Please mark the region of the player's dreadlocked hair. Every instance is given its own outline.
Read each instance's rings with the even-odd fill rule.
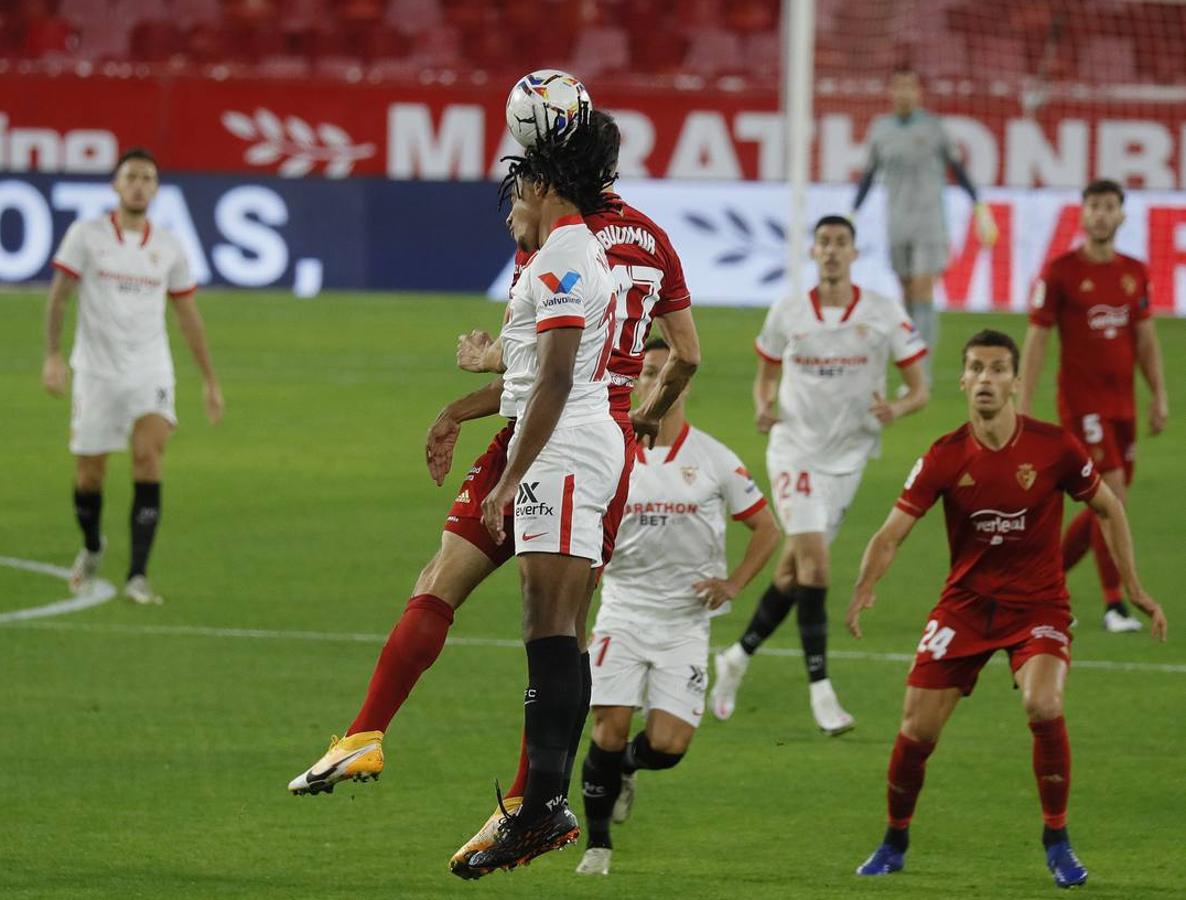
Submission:
[[[503,157],[504,161],[510,160],[510,168],[500,187],[500,207],[509,200],[519,180],[531,181],[555,191],[557,195],[577,206],[582,215],[589,215],[609,205],[605,192],[616,181],[620,133],[611,115],[599,110],[582,110],[571,130],[555,135],[542,136],[520,156]]]

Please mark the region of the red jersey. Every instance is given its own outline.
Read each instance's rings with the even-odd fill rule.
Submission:
[[[1031,300],[1030,323],[1059,329],[1060,357],[1058,377],[1058,402],[1064,419],[1094,413],[1107,418],[1134,419],[1134,369],[1136,362],[1136,323],[1150,316],[1147,266],[1135,259],[1118,253],[1109,263],[1087,261],[1080,251],[1074,251],[1050,261],[1036,285]]]
[[[608,366],[610,410],[621,414],[629,411],[633,386],[642,369],[644,350],[653,319],[689,307],[691,300],[680,260],[665,231],[641,212],[612,193],[609,208],[584,218],[584,222],[604,247],[616,285],[616,311],[617,333]],[[514,279],[531,255],[520,250],[516,254]]]
[[[951,566],[941,600],[967,597],[969,593],[1004,604],[1068,604],[1061,554],[1062,493],[1082,502],[1092,498],[1101,480],[1084,448],[1070,432],[1056,425],[1019,415],[1015,433],[1006,445],[995,451],[980,444],[969,423],[937,440],[912,469],[896,507],[910,515],[919,518],[942,496],[949,542]]]

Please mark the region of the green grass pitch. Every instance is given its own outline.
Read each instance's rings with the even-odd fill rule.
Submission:
[[[1011,316],[945,315],[934,400],[921,415],[893,426],[834,548],[831,675],[859,727],[841,739],[825,739],[813,727],[794,627],[784,628],[752,666],[732,722],[705,721],[686,761],[672,773],[642,773],[635,818],[615,831],[614,875],[606,882],[577,881],[572,849],[470,886],[447,874],[447,859],[491,811],[494,778],[510,779],[519,740],[523,669],[515,572],[504,569],[460,612],[453,639],[387,735],[388,769],[378,785],[342,785],[333,796],[293,799],[284,788],[353,717],[380,645],[436,543],[442,517],[471,458],[484,447],[495,423],[466,425],[452,478],[438,490],[423,470],[422,433],[443,402],[477,382],[452,366],[455,335],[472,327],[497,328],[499,309],[477,298],[330,294],[309,302],[277,294],[208,292],[201,301],[228,405],[225,423],[213,430],[203,420],[196,372],[176,335],[180,427],[167,454],[162,525],[151,572],[168,604],[137,609],[119,599],[82,612],[0,626],[0,897],[539,897],[1043,897],[1055,891],[1044,866],[1028,729],[1004,664],[986,669],[976,694],[959,709],[931,763],[905,873],[886,879],[858,880],[851,872],[879,840],[884,821],[884,773],[899,714],[906,661],[913,648],[945,573],[947,550],[938,512],[919,525],[884,584],[859,645],[840,626],[862,546],[886,514],[911,463],[935,437],[963,421],[957,348],[971,331],[994,324],[1021,338],[1025,321]],[[1180,464],[1186,394],[1186,321],[1160,322],[1177,420],[1156,440],[1142,436],[1131,513],[1145,584],[1168,610],[1171,643],[1102,632],[1095,572],[1089,561],[1072,574],[1078,627],[1067,704],[1074,756],[1071,829],[1096,898],[1181,897],[1185,888],[1186,607],[1179,594],[1186,507]],[[42,297],[14,292],[0,296],[0,555],[66,566],[79,543],[71,512],[66,400],[48,398],[39,387]],[[751,426],[749,390],[760,310],[698,310],[705,359],[690,400],[691,420],[735,448],[756,473],[764,470],[764,443]],[[106,578],[119,583],[127,561],[128,459],[114,457],[105,498]],[[0,566],[0,614],[64,598],[61,580]],[[713,630],[716,645],[736,638],[764,585],[757,582]],[[1052,411],[1050,364],[1039,409]]]

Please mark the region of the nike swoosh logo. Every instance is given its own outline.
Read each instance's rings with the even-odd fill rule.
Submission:
[[[365,747],[347,756],[320,773],[310,772],[307,778],[307,782],[311,783],[325,780],[335,772],[371,750],[373,748]]]
[[[530,541],[546,535],[549,533],[545,532],[544,533],[530,534],[523,534],[523,541]]]

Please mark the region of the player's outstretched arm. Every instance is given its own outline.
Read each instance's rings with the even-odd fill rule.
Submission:
[[[735,598],[764,568],[781,543],[782,534],[769,507],[765,507],[742,521],[751,532],[744,556],[732,573],[725,579],[710,578],[693,584],[693,589],[711,611],[717,609],[727,601]]]
[[[1152,398],[1149,415],[1149,426],[1151,435],[1156,435],[1165,429],[1169,413],[1168,396],[1165,385],[1161,350],[1152,319],[1145,319],[1136,323],[1137,355],[1138,364],[1152,394]]]
[[[426,462],[430,475],[438,487],[442,485],[451,468],[454,448],[463,422],[496,414],[499,410],[503,384],[501,376],[478,390],[453,401],[441,410],[431,426],[426,437]]]
[[[61,352],[61,338],[66,307],[77,283],[76,279],[55,268],[48,295],[46,310],[46,344],[42,375],[43,386],[51,395],[60,396],[65,392],[67,377],[67,367]]]
[[[517,424],[517,439],[510,453],[506,468],[498,483],[483,502],[483,522],[497,544],[505,539],[503,510],[513,499],[519,483],[551,436],[562,413],[573,384],[573,373],[583,329],[573,327],[555,327],[540,334],[537,341],[538,372],[523,413]]]
[[[1024,415],[1032,415],[1033,399],[1044,363],[1050,332],[1050,328],[1030,323],[1027,328],[1020,359],[1020,392],[1018,410]]]
[[[1167,632],[1167,622],[1161,607],[1145,591],[1140,583],[1136,568],[1133,544],[1124,506],[1105,483],[1101,483],[1098,489],[1088,503],[1097,516],[1110,553],[1118,568],[1130,602],[1149,616],[1151,621],[1151,635],[1154,639],[1165,641]]]
[[[651,394],[631,415],[632,425],[637,436],[652,448],[659,429],[659,423],[686,388],[700,364],[700,345],[693,316],[689,307],[658,318],[657,323],[670,349],[668,358],[659,376],[659,382]]]
[[[179,327],[203,378],[203,397],[206,414],[211,424],[216,424],[221,420],[225,406],[218,380],[214,370],[206,339],[203,321],[198,310],[193,292],[172,298]]]
[[[862,611],[874,607],[875,601],[874,586],[889,569],[898,549],[917,522],[917,518],[895,507],[891,511],[882,527],[874,534],[863,554],[858,578],[845,618],[847,629],[856,638],[861,638],[860,617]]]

